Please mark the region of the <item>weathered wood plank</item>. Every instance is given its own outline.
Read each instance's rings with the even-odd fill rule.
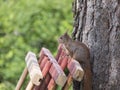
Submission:
[[[20,90],[21,87],[28,73],[27,67],[26,66],[17,84],[15,90]]]
[[[63,88],[61,89],[64,90],[69,90],[69,89],[72,84],[72,80],[73,80],[71,75],[69,73],[67,81]]]
[[[42,71],[43,77],[45,77],[47,75],[52,64],[50,61],[47,61]]]
[[[49,90],[55,90],[56,88],[56,84],[54,80],[52,79],[51,79],[47,87],[48,89]]]
[[[60,66],[58,64],[55,58],[54,58],[49,50],[45,48],[42,48],[41,53],[40,51],[40,55],[44,55],[47,56],[52,64],[52,65],[49,71],[50,74],[55,81],[56,83],[57,84],[61,86],[63,86],[65,83],[67,79],[67,78]]]
[[[31,82],[36,85],[39,85],[40,84],[39,80],[43,78],[43,76],[38,63],[37,60],[36,55],[32,52],[28,52],[25,59],[29,73]]]
[[[78,81],[81,81],[83,79],[84,73],[84,72],[78,61],[77,61],[73,59],[68,63],[67,67],[69,71],[73,78],[74,79]]]
[[[40,64],[39,62],[39,66],[41,70],[42,71],[45,65],[48,60],[48,57],[45,56],[43,59],[43,61],[42,59]]]
[[[33,90],[34,84],[30,81],[32,80],[30,80],[25,90]]]

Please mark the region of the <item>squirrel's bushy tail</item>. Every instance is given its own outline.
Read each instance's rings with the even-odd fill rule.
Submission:
[[[83,90],[92,90],[92,74],[90,65],[87,65],[84,69],[85,74],[83,80]]]

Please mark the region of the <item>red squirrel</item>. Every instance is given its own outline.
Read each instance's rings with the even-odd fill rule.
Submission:
[[[85,73],[84,75],[83,82],[83,87],[82,85],[83,89],[84,90],[92,90],[92,75],[90,63],[90,53],[88,47],[83,43],[79,41],[72,40],[72,38],[70,38],[70,37],[66,32],[64,35],[60,36],[59,40],[58,41],[58,42],[63,44],[65,48],[66,50],[67,48],[67,52],[70,56],[72,58],[78,61],[81,65]],[[76,90],[80,90],[80,82],[73,80],[73,89]]]

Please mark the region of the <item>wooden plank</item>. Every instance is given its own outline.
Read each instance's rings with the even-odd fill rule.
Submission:
[[[37,60],[36,55],[32,52],[28,52],[25,59],[29,73],[31,82],[36,85],[39,85],[40,83],[40,81],[39,80],[43,78],[43,76],[38,63]]]
[[[56,90],[56,84],[54,80],[52,79],[51,79],[47,87],[48,89],[49,90]]]
[[[43,59],[43,61],[42,59],[40,64],[39,62],[39,66],[41,70],[42,71],[45,65],[48,60],[48,57],[45,56]]]
[[[52,64],[53,63],[57,63],[56,59],[54,58],[49,50],[43,47],[41,50],[41,51],[39,55],[41,55],[41,54],[48,57]]]
[[[65,56],[66,56],[64,51],[62,49],[62,51],[58,60],[58,64],[60,65]]]
[[[65,83],[67,79],[67,78],[60,66],[58,64],[54,57],[53,57],[51,53],[48,49],[44,48],[43,47],[40,53],[41,56],[41,54],[47,56],[52,64],[52,65],[49,71],[50,74],[56,83],[57,84],[61,86],[63,86]]]
[[[46,75],[46,76],[45,80],[47,87],[51,79],[51,77],[49,73]]]
[[[42,71],[43,78],[44,77],[45,77],[47,73],[48,73],[50,68],[52,64],[50,61],[47,61]]]
[[[67,67],[69,71],[73,78],[74,79],[78,81],[81,81],[83,79],[84,73],[84,72],[78,61],[77,61],[73,59],[68,63]]]
[[[62,49],[63,45],[61,44],[59,44],[58,48],[58,52],[56,56],[56,57],[57,62],[62,52]]]
[[[60,66],[62,69],[63,71],[67,66],[68,62],[68,58],[69,57],[65,56],[62,61],[60,65]]]
[[[41,88],[42,85],[44,81],[44,77],[41,81],[40,85],[36,86],[33,87],[33,90],[45,90]]]
[[[42,53],[39,54],[39,60],[38,60],[38,63],[40,64],[44,57],[47,57]],[[42,51],[41,51],[42,52]]]
[[[44,79],[42,80],[40,85],[38,86],[34,86],[33,90],[48,90],[47,87],[50,81],[51,77],[49,73],[48,73]]]
[[[33,90],[34,85],[31,80],[30,82],[29,80],[29,82],[25,90]]]
[[[56,83],[57,84],[61,86],[64,86],[65,82],[66,82],[67,78],[63,71],[58,69],[61,67],[55,63],[53,63],[49,71],[50,74],[55,81]]]
[[[61,89],[64,90],[69,90],[69,89],[72,84],[72,80],[73,80],[71,75],[69,73],[67,81],[63,88]]]
[[[27,67],[26,66],[17,84],[15,90],[20,90],[23,83],[28,73]]]

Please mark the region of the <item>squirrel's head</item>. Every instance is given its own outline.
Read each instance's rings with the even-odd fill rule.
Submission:
[[[69,41],[70,38],[67,32],[65,33],[61,36],[59,37],[58,41],[59,43],[63,43],[63,44]]]

